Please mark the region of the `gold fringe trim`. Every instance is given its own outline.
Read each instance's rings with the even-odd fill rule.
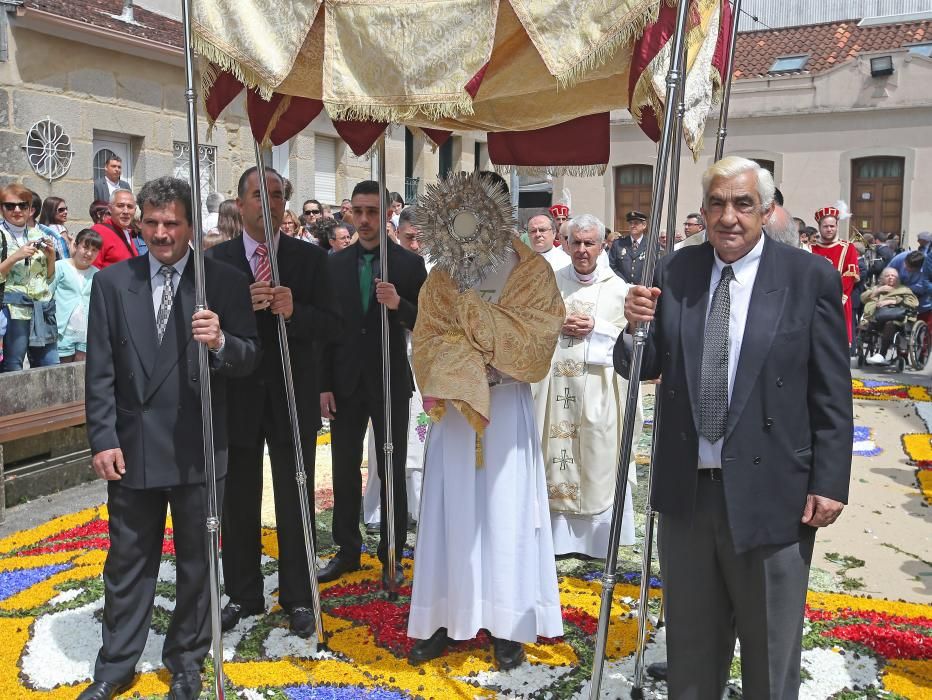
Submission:
[[[649,5],[639,16],[629,20],[616,30],[612,31],[605,37],[585,55],[579,58],[575,64],[560,72],[554,74],[560,89],[567,89],[572,87],[582,79],[590,72],[604,65],[616,52],[620,46],[630,43],[644,32],[646,26],[657,21],[662,0],[657,0]]]
[[[274,90],[256,71],[245,65],[194,32],[193,39],[193,47],[197,54],[209,61],[222,70],[230,73],[249,89],[255,89],[263,99],[270,100]],[[202,78],[202,88],[205,95],[218,77],[215,69],[209,81],[206,73]]]
[[[423,118],[429,121],[439,121],[447,119],[455,120],[465,116],[472,116],[474,112],[472,98],[465,91],[462,95],[448,101],[413,105],[353,104],[325,101],[325,107],[332,120],[343,121],[367,121],[397,123]]]
[[[506,164],[492,164],[495,171],[504,176],[509,175],[515,167],[519,176],[539,177],[544,176],[552,176],[595,177],[604,175],[607,169],[607,164],[575,165],[547,166],[518,166]]]
[[[439,399],[427,414],[431,421],[435,423],[440,422],[446,413],[446,407],[445,400]]]

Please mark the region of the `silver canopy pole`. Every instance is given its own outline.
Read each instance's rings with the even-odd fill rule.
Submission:
[[[600,694],[611,611],[612,597],[616,581],[618,547],[628,483],[627,476],[632,453],[635,421],[639,395],[641,367],[650,324],[639,324],[635,330],[620,451],[616,471],[616,484],[605,569],[602,578],[601,599],[589,698],[596,700]],[[670,68],[666,78],[666,89],[664,118],[652,191],[652,198],[646,256],[644,261],[642,283],[650,284],[653,278],[663,202],[666,185],[667,168],[672,144],[676,105],[675,91],[683,69],[683,47],[689,2],[679,0],[676,25],[672,48]]]
[[[655,401],[651,456],[651,460],[648,466],[648,488],[645,508],[646,522],[644,543],[642,547],[642,555],[638,610],[638,632],[635,655],[635,667],[631,696],[636,700],[643,699],[644,656],[647,640],[647,616],[654,534],[657,515],[651,505],[653,486],[654,465],[659,445],[657,437],[662,418],[659,401]],[[667,232],[666,253],[672,252],[674,247],[680,165],[683,137],[683,120],[685,111],[686,45],[684,41],[682,59],[683,68],[676,87],[676,100],[677,104],[673,135],[674,142],[672,151],[670,167],[669,194],[667,213]]]
[[[384,420],[384,478],[381,483],[385,493],[385,510],[387,547],[385,568],[387,569],[388,594],[389,600],[396,600],[398,596],[395,573],[396,569],[396,539],[398,535],[395,530],[394,471],[392,429],[391,375],[390,368],[390,332],[388,309],[384,304],[380,304],[381,324],[383,402]],[[382,134],[377,149],[377,179],[379,191],[380,228],[379,232],[380,254],[380,279],[385,282],[389,282],[387,222],[387,204],[385,195],[386,169],[385,155],[386,151],[385,141],[386,135]]]
[[[313,609],[317,633],[318,649],[326,648],[327,637],[323,624],[321,602],[316,569],[316,555],[312,529],[312,522],[305,465],[294,389],[292,367],[288,342],[286,322],[283,315],[276,314],[277,326],[289,419],[292,434],[296,472],[295,476],[299,502]],[[280,284],[279,270],[271,216],[270,201],[263,160],[259,143],[254,141],[255,154],[260,195],[262,205],[265,239],[271,271],[271,282],[273,287]]]
[[[212,641],[211,645],[214,669],[214,695],[217,700],[225,698],[224,682],[219,570],[220,544],[220,522],[216,482],[216,470],[214,446],[212,401],[208,349],[204,343],[198,343],[198,358],[207,517],[205,525],[208,544],[208,558]],[[182,0],[182,18],[184,35],[185,91],[189,148],[189,168],[191,188],[191,215],[193,230],[193,258],[195,277],[195,309],[199,311],[207,308],[200,193],[199,153],[193,59],[191,9],[191,0]]]
[[[510,182],[509,186],[513,212],[517,220],[518,218],[520,191],[520,180],[517,167],[513,166],[510,173]]]
[[[727,134],[727,123],[734,66],[734,61],[741,8],[741,0],[734,0],[733,5],[732,32],[729,49],[726,61],[726,72],[724,78],[723,95],[720,110],[719,126],[718,130],[715,150],[714,161],[718,161],[723,157],[724,145]]]

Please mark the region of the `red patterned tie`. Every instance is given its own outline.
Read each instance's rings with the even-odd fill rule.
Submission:
[[[256,265],[254,277],[256,281],[271,281],[271,269],[268,254],[267,246],[263,243],[258,245],[256,249],[256,254],[258,258]]]

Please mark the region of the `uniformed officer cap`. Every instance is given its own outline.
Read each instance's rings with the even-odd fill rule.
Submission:
[[[633,210],[626,214],[626,222],[640,221],[647,222],[647,216],[643,213],[639,211]]]

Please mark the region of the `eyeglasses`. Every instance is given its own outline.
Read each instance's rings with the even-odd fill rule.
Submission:
[[[696,227],[700,226],[700,224],[696,222],[684,222],[683,225],[685,227]]]
[[[6,211],[11,212],[17,209],[24,211],[31,209],[31,202],[4,202],[3,207]]]
[[[68,207],[60,207],[55,210],[59,213],[63,213],[68,211]]]
[[[307,215],[311,214],[318,215],[322,212],[319,210],[304,210],[304,214]]]
[[[552,231],[552,227],[549,226],[545,227],[531,228],[527,231],[531,234],[540,233],[546,233]]]

